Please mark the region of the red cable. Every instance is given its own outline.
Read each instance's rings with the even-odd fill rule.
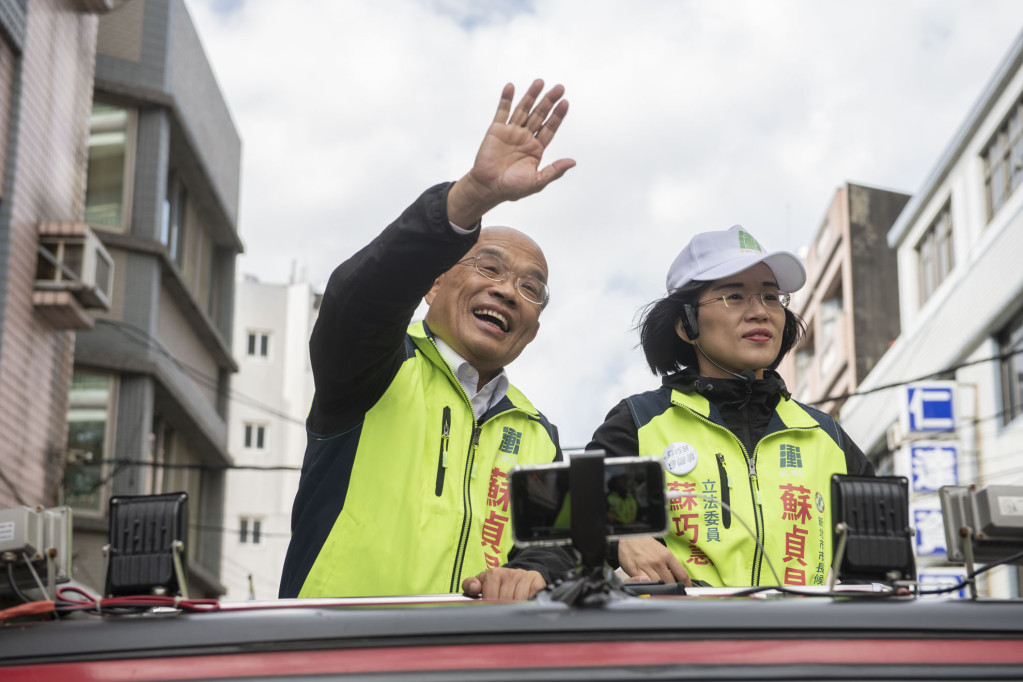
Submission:
[[[35,601],[22,604],[12,607],[6,609],[0,610],[0,621],[16,618],[21,616],[45,614],[55,612],[55,601]]]

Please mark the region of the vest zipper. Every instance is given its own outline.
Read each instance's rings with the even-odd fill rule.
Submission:
[[[718,465],[722,495],[721,500],[724,505],[730,505],[730,494],[728,477],[725,465],[724,455],[717,452],[716,457]],[[731,516],[730,506],[722,506],[721,510],[722,514],[722,522],[725,529],[730,528]]]
[[[449,590],[453,593],[460,591],[462,565],[463,565],[470,532],[472,516],[472,508],[470,492],[471,474],[475,464],[475,457],[482,428],[482,425],[476,425],[473,430],[463,476],[462,492],[463,500],[463,518]]]
[[[426,335],[447,368],[454,385],[462,395],[474,418],[474,426],[471,437],[468,455],[463,473],[463,519],[449,588],[449,592],[455,593],[461,591],[461,573],[467,548],[472,519],[472,507],[470,493],[470,484],[476,473],[475,457],[483,425],[475,421],[477,417],[471,401],[454,372],[444,359],[434,339]],[[442,443],[441,466],[446,467],[448,439],[450,432],[450,409],[445,407],[446,428],[442,424]],[[442,479],[443,473],[439,469],[437,495],[441,494]],[[514,410],[525,411],[513,405]],[[497,414],[491,414],[490,419],[496,418]]]
[[[701,420],[723,430],[731,435],[738,444],[745,460],[748,464],[749,484],[753,509],[756,535],[759,542],[755,548],[750,586],[759,586],[760,567],[763,560],[763,552],[761,548],[764,542],[764,532],[762,506],[756,471],[755,450],[752,456],[748,454],[740,438],[725,427],[713,421],[690,407],[683,405],[679,405]],[[719,459],[719,468],[724,464]]]
[[[755,526],[758,542],[755,548],[752,570],[751,585],[758,586],[760,577],[763,554],[762,548],[765,541],[761,500],[756,470],[756,451],[748,457],[749,477],[750,488],[753,504]]]
[[[442,421],[442,429],[439,454],[435,493],[438,498],[442,495],[445,475],[445,471],[448,465],[448,450],[451,419],[451,407],[445,406],[443,410]]]

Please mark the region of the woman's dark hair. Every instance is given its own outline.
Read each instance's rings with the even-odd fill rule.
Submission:
[[[695,307],[698,316],[698,299],[711,282],[693,281],[662,298],[647,305],[642,311],[639,324],[640,340],[646,359],[653,373],[663,375],[677,372],[686,367],[695,367],[697,363],[697,352],[694,346],[680,338],[676,330],[676,324],[686,303]],[[802,337],[806,330],[805,320],[785,308],[785,321],[779,353],[767,369],[775,370],[784,357]]]

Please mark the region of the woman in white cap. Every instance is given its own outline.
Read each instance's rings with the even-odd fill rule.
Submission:
[[[623,570],[632,578],[691,584],[692,580],[716,586],[825,584],[832,556],[830,481],[831,474],[874,475],[872,465],[839,425],[827,414],[792,400],[775,368],[806,330],[803,321],[787,309],[790,294],[806,284],[805,268],[797,257],[787,252],[767,253],[745,229],[735,226],[727,230],[697,234],[673,262],[667,276],[667,295],[647,307],[640,324],[641,344],[651,370],[662,377],[661,388],[627,398],[612,409],[587,449],[604,449],[608,456],[653,455],[663,458],[671,501],[668,532],[662,544],[649,537],[624,539],[613,549]]]

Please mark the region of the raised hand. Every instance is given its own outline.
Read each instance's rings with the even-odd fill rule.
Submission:
[[[450,191],[448,201],[448,218],[458,226],[469,227],[488,210],[505,201],[513,201],[540,191],[575,165],[573,159],[559,159],[540,169],[542,157],[568,111],[568,102],[562,99],[565,87],[556,84],[537,102],[545,83],[538,78],[531,85],[516,107],[512,109],[514,86],[510,83],[505,86],[494,118],[477,153],[473,167]]]

